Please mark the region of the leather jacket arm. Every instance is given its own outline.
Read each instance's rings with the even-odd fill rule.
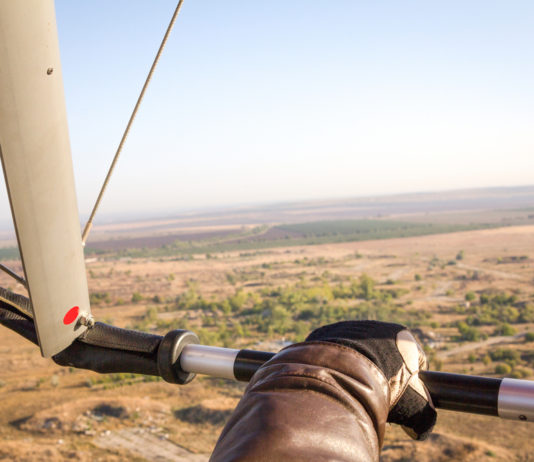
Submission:
[[[306,342],[288,347],[280,352],[254,375],[241,400],[222,432],[210,460],[216,462],[253,461],[257,462],[310,461],[340,461],[363,462],[378,461],[389,409],[389,386],[382,372],[366,357],[346,346],[325,342]]]

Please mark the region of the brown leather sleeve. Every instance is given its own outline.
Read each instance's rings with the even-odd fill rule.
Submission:
[[[338,461],[365,462],[378,460],[389,408],[389,389],[386,379],[380,370],[364,356],[345,346],[322,342],[308,342],[290,346],[279,353],[255,374],[246,390],[244,395],[221,434],[211,458],[210,462],[249,461],[259,462]]]

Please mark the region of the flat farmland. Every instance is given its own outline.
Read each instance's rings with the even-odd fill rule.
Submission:
[[[122,237],[111,239],[104,239],[91,243],[90,247],[96,251],[106,251],[111,252],[123,249],[132,248],[158,248],[167,246],[171,246],[176,243],[192,241],[207,241],[224,239],[242,232],[239,228],[222,228],[224,229],[191,231],[178,233],[166,234],[161,234],[153,236],[127,237]]]

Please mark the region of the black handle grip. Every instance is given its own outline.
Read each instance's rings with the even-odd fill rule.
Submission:
[[[449,410],[496,416],[498,415],[498,402],[499,388],[503,379],[429,371],[420,371],[420,377],[429,391],[433,402],[436,408],[447,409]]]

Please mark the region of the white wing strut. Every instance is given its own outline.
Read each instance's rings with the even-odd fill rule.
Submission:
[[[48,358],[64,349],[86,329],[78,323],[81,313],[90,313],[90,309],[70,149],[54,7],[53,0],[0,0],[0,152],[15,226],[31,300],[42,354]]]

